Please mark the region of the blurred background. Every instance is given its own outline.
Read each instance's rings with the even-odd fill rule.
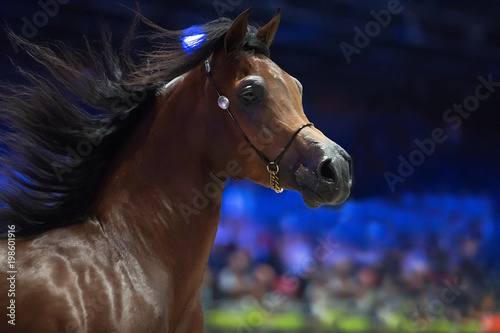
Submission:
[[[101,22],[109,25],[118,44],[132,22],[133,14],[127,7],[139,9],[145,16],[165,28],[181,29],[223,16],[234,18],[247,7],[253,7],[252,21],[263,26],[274,14],[277,7],[282,7],[282,20],[272,48],[272,58],[278,65],[301,81],[304,87],[304,107],[309,119],[328,136],[346,149],[354,161],[354,183],[350,199],[340,207],[308,209],[297,192],[278,194],[248,182],[229,182],[225,193],[221,222],[205,278],[203,293],[207,332],[500,332],[500,218],[499,214],[500,108],[500,1],[388,0],[251,1],[247,0],[168,1],[142,0],[135,1],[70,0],[0,1],[2,24],[33,41],[60,40],[78,48],[83,45],[85,35],[97,40]],[[2,32],[0,36],[0,80],[15,82],[19,78],[9,58],[24,66],[34,66]]]

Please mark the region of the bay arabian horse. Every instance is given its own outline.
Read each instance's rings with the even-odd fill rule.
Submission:
[[[280,192],[283,188],[299,191],[309,207],[341,203],[348,197],[351,184],[350,157],[342,148],[323,135],[303,114],[301,84],[269,59],[269,48],[279,25],[280,13],[260,29],[248,24],[248,9],[233,21],[225,18],[179,31],[165,30],[142,17],[135,19],[134,26],[143,21],[151,30],[149,52],[132,52],[130,44],[138,39],[132,29],[119,53],[112,50],[109,33],[104,29],[102,47],[76,51],[59,44],[37,45],[10,34],[50,75],[42,76],[19,69],[29,83],[21,85],[3,85],[0,115],[1,132],[0,159],[4,181],[0,193],[0,218],[3,238],[0,245],[0,291],[1,309],[0,332],[45,333],[77,332],[108,333],[203,332],[203,318],[200,297],[201,283],[218,226],[225,179],[247,179]]]

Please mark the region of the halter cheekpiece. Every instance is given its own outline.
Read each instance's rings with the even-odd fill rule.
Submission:
[[[244,132],[234,117],[229,108],[230,102],[226,96],[220,94],[219,90],[217,88],[212,75],[209,60],[205,59],[205,67],[208,77],[218,96],[218,104],[221,109],[226,110],[228,114],[238,130],[249,145],[264,162],[270,175],[270,187],[277,193],[281,193],[283,190],[279,183],[279,179],[278,175],[279,171],[279,163],[285,153],[291,145],[293,141],[302,129],[308,126],[313,126],[314,124],[309,122],[302,125],[298,128],[289,141],[275,160],[271,161],[260,151],[256,148]]]

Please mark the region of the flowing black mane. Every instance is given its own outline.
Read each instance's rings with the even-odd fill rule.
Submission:
[[[30,56],[44,67],[46,74],[39,74],[18,69],[29,82],[25,85],[2,84],[0,92],[0,177],[5,178],[0,184],[0,233],[4,233],[8,224],[15,224],[22,235],[35,234],[84,219],[95,194],[96,188],[112,154],[127,135],[134,123],[155,96],[155,91],[165,83],[197,66],[219,46],[232,23],[230,19],[222,18],[198,27],[204,34],[204,40],[193,49],[186,51],[181,40],[186,30],[172,31],[163,29],[138,15],[119,53],[114,51],[111,45],[109,32],[103,31],[102,44],[98,51],[87,43],[87,49],[83,51],[73,51],[59,43],[36,45],[9,33]],[[259,53],[269,56],[269,49],[256,36],[257,28],[249,26],[246,38],[242,47],[244,51]],[[148,52],[131,52],[131,44],[139,39],[150,41]],[[135,33],[136,27],[141,21],[154,31],[138,37]]]

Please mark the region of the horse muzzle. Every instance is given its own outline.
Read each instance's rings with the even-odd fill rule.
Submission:
[[[298,188],[297,189],[302,195],[305,204],[309,207],[318,207],[324,205],[337,205],[345,201],[349,196],[352,183],[352,166],[351,159],[345,150],[331,140],[326,143],[321,143],[315,142],[312,148],[308,150],[310,154],[308,157],[309,163],[300,163],[294,171],[295,180]]]

